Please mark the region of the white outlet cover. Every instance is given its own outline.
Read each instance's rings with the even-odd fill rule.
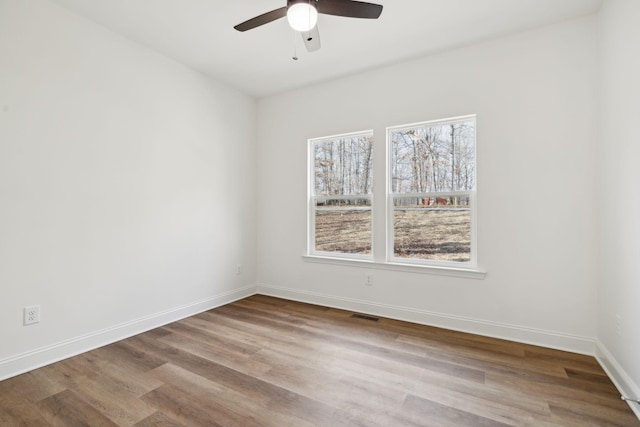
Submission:
[[[33,305],[31,306],[25,306],[23,315],[24,315],[23,322],[24,320],[24,325],[29,325],[41,322],[40,321],[40,305]]]

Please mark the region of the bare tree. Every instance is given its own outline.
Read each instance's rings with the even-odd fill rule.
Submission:
[[[336,195],[369,194],[371,187],[372,145],[372,138],[368,136],[361,136],[357,137],[341,138],[331,140],[314,142],[315,184],[315,191],[317,195],[323,195],[327,196]]]
[[[444,125],[437,125],[392,132],[392,187],[395,193],[418,192],[418,193],[431,192],[462,191],[474,189],[475,163],[475,131],[473,122],[463,122]]]

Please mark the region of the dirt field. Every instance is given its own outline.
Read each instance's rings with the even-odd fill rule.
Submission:
[[[371,210],[353,210],[342,208],[324,208],[318,210],[316,214],[316,250],[357,254],[369,254],[371,251]]]
[[[396,210],[394,219],[395,233],[395,256],[399,257],[461,262],[470,260],[470,211],[463,209],[444,209],[411,208]],[[316,219],[316,249],[323,251],[335,251],[348,253],[367,254],[371,253],[371,212],[364,210],[349,210],[342,208],[326,208],[317,212]]]

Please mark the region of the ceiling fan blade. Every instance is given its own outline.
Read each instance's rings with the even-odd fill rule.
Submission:
[[[382,5],[364,2],[348,0],[318,0],[317,4],[319,13],[338,16],[357,18],[376,19],[381,15],[383,7]]]
[[[308,32],[301,32],[302,37],[305,45],[308,52],[312,52],[316,51],[320,49],[320,38],[318,29],[317,25]]]
[[[271,22],[281,18],[285,17],[287,13],[287,7],[283,7],[263,14],[255,17],[237,25],[233,27],[239,31],[243,32],[260,26]]]

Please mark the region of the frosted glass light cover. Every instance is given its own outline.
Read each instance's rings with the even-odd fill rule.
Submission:
[[[288,8],[287,13],[287,18],[290,25],[294,30],[301,32],[305,32],[310,30],[315,27],[318,17],[317,11],[314,7],[307,3],[296,3]]]

